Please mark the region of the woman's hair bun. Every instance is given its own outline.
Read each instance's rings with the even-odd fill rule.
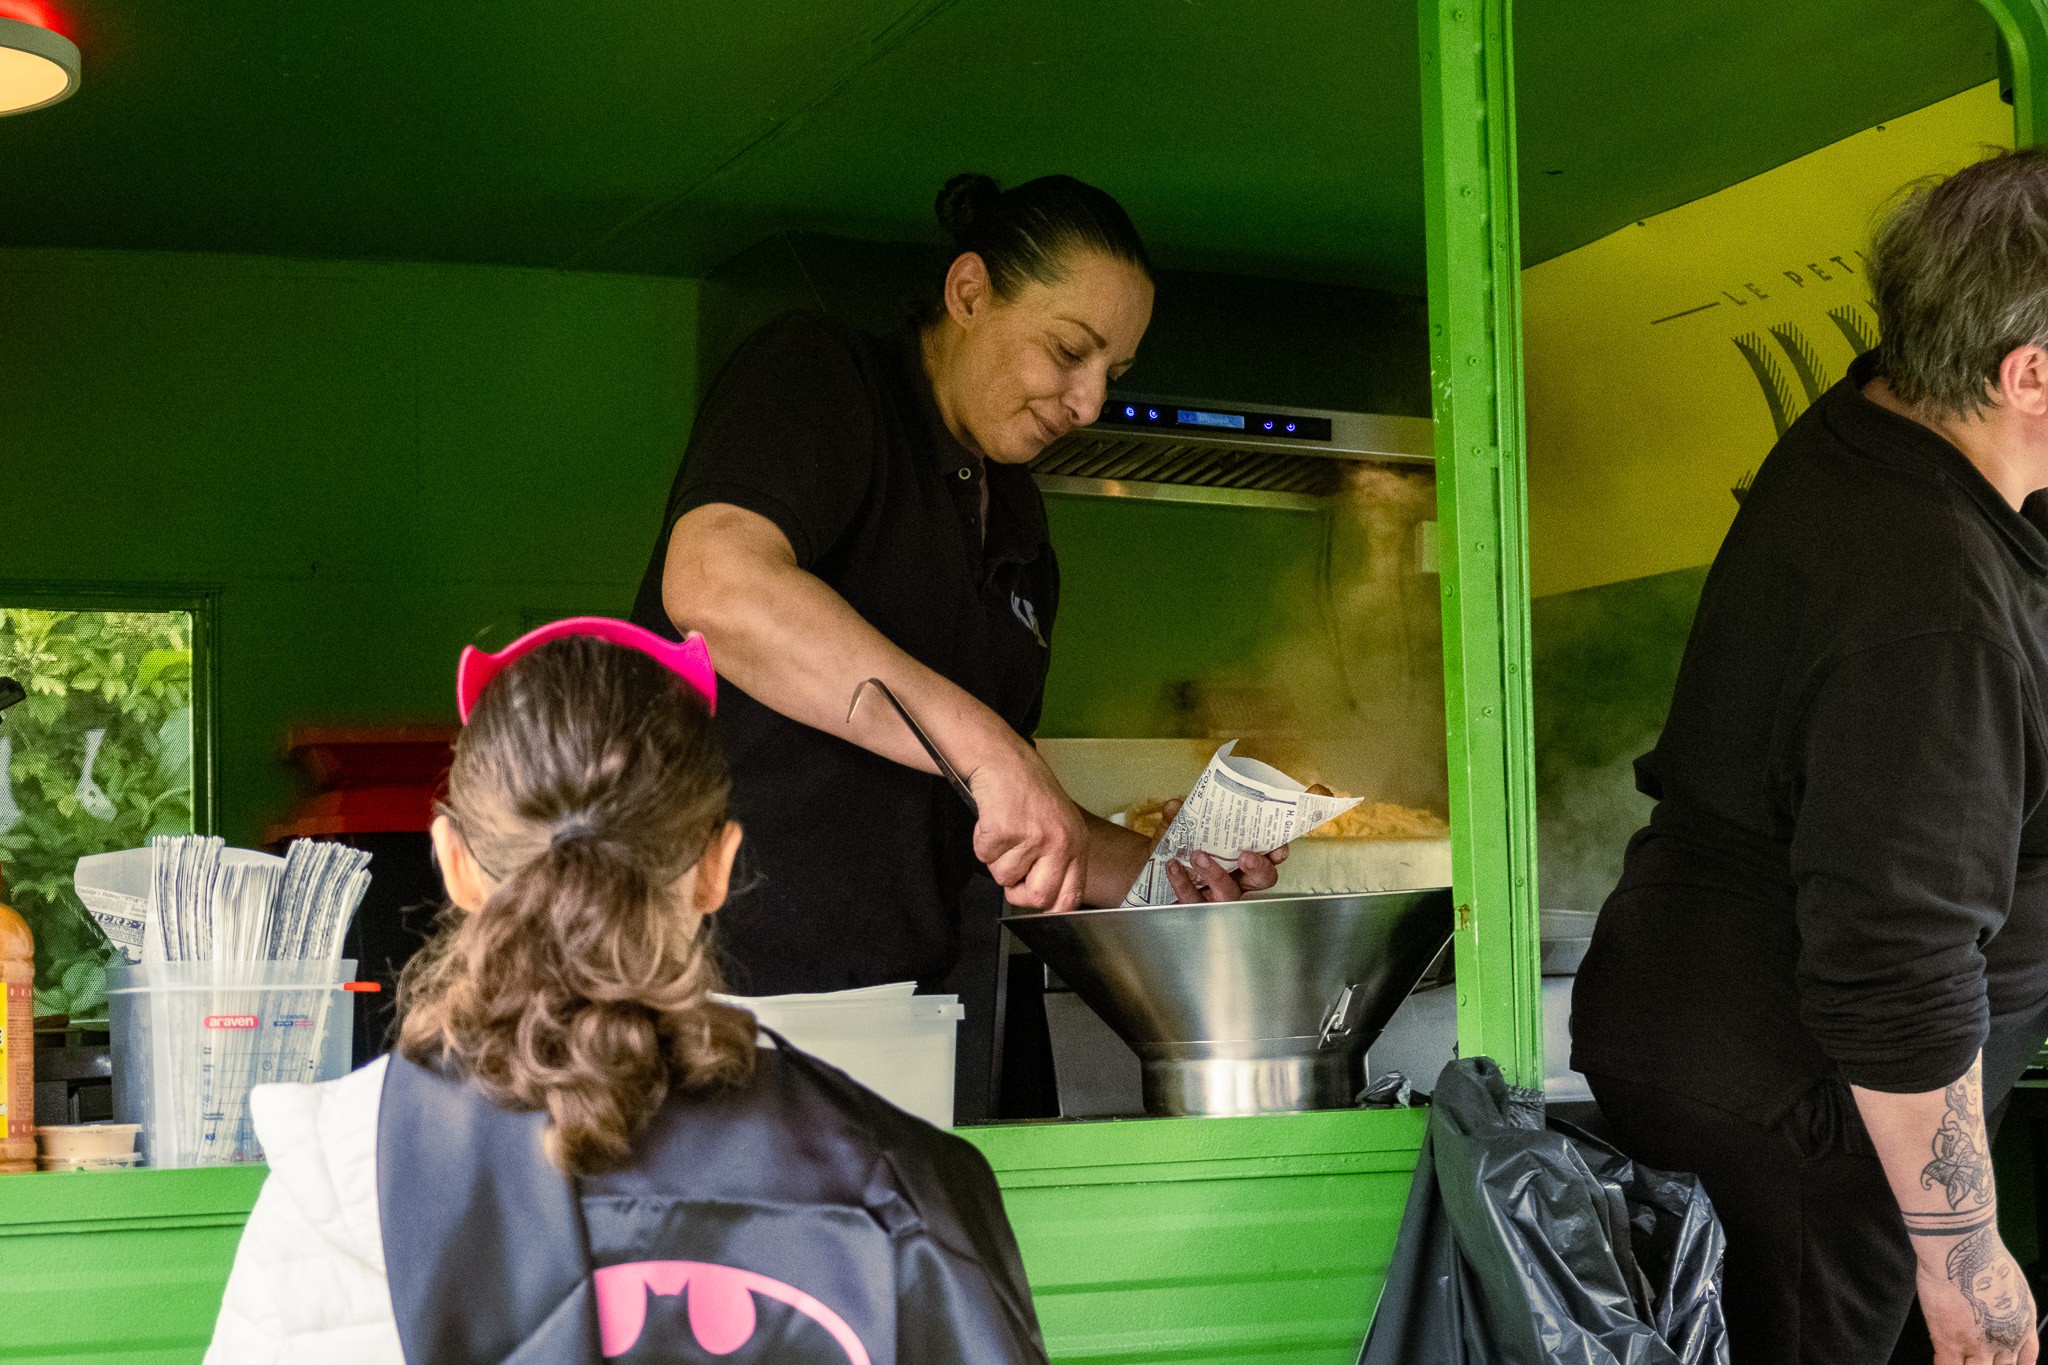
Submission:
[[[986,174],[962,173],[949,179],[935,200],[936,216],[950,238],[954,261],[971,252],[980,258],[995,296],[1008,300],[1027,284],[1057,285],[1065,276],[1068,254],[1077,250],[1094,251],[1133,265],[1149,279],[1150,267],[1144,245],[1125,211],[1109,193],[1067,175],[1053,174],[1025,181],[1005,190]],[[917,315],[927,325],[936,323],[947,311],[944,280],[951,270],[950,262]]]
[[[956,175],[947,181],[935,200],[935,212],[941,226],[955,244],[963,247],[973,233],[975,225],[993,208],[1001,193],[998,182],[988,175],[970,172]]]

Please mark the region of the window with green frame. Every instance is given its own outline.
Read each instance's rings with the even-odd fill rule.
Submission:
[[[207,752],[209,605],[204,599],[10,591],[0,583],[0,675],[19,681],[27,697],[0,716],[0,898],[24,916],[36,938],[35,1013],[91,1021],[105,1016],[105,970],[113,951],[74,893],[71,875],[79,856],[141,846],[155,835],[203,831],[211,827]]]

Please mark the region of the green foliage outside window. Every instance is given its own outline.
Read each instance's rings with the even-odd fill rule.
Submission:
[[[0,716],[0,740],[6,740],[12,757],[0,779],[0,873],[5,882],[4,900],[25,916],[36,938],[35,1012],[89,1019],[105,1016],[105,968],[114,951],[74,895],[74,864],[83,855],[143,846],[155,834],[193,832],[193,624],[185,612],[48,611],[0,608],[0,676],[12,676],[26,688],[28,698]],[[95,748],[89,736],[105,732]]]

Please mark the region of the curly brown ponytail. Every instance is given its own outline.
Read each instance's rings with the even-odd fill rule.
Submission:
[[[445,812],[494,886],[478,913],[446,912],[442,932],[408,967],[400,984],[400,1052],[417,1063],[454,1062],[498,1104],[549,1113],[549,1155],[569,1174],[617,1165],[674,1084],[694,1090],[741,1082],[753,1067],[755,1026],[751,1016],[708,998],[719,986],[705,919],[689,902],[687,875],[725,824],[730,779],[703,701],[660,664],[635,651],[585,636],[551,641],[513,663],[485,690],[457,742]]]

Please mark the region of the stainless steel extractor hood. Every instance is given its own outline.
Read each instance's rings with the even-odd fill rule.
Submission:
[[[1316,510],[1347,487],[1349,470],[1358,462],[1432,463],[1434,426],[1428,419],[1114,393],[1096,423],[1069,434],[1047,448],[1030,467],[1047,493]]]

